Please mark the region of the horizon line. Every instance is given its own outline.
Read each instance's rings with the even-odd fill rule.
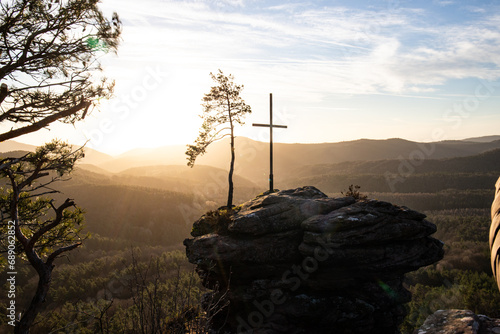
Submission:
[[[421,143],[443,142],[450,141],[465,141],[473,139],[492,137],[500,137],[500,134],[489,134],[480,136],[468,137],[460,139],[455,138],[451,138],[435,141],[419,141],[407,139],[399,137],[381,138],[362,138],[347,140],[327,142],[279,142],[274,141],[274,144],[297,145],[311,145],[334,144],[342,143],[359,141],[363,140],[376,141],[397,140],[401,140],[410,142]],[[130,148],[119,153],[108,153],[105,151],[101,151],[96,148],[88,147],[84,147],[94,151],[114,157],[120,156],[136,150],[154,150],[169,147],[184,147],[190,144],[167,144],[165,145],[142,147],[136,147]],[[40,146],[16,140],[6,140],[8,141],[0,142],[0,144],[11,142],[36,147]],[[235,136],[235,138],[243,138],[255,142],[267,144],[270,142],[268,142],[243,136]],[[0,150],[0,153],[6,153],[12,151],[6,151]],[[70,144],[74,146],[80,146],[75,144]],[[225,139],[219,140],[224,141]]]

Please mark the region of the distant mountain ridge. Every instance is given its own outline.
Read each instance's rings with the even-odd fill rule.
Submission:
[[[500,135],[489,135],[491,136],[487,136],[475,137],[463,139],[463,141],[480,142],[489,142],[493,141],[500,140]]]
[[[135,149],[126,152],[98,165],[100,167],[113,172],[120,172],[131,168],[158,165],[186,165],[187,160],[185,154],[186,146],[180,145],[175,145],[171,146],[167,146],[156,148]]]
[[[401,160],[415,158],[429,160],[472,156],[496,149],[500,149],[500,140],[495,140],[498,136],[485,137],[427,143],[420,143],[397,138],[381,140],[362,139],[335,143],[305,144],[294,144],[274,143],[274,174],[284,178],[292,177],[291,173],[300,167],[312,165],[330,165],[352,161],[375,161],[396,159]],[[186,166],[185,146],[180,145],[155,148],[135,149],[115,157],[110,156],[91,149],[86,149],[86,158],[81,162],[88,165],[84,168],[89,169],[91,164],[95,165],[97,171],[102,169],[115,173],[138,167],[161,165],[173,165]],[[260,185],[266,185],[269,172],[269,143],[256,141],[243,137],[236,137],[236,174]],[[228,170],[229,162],[229,140],[227,139],[212,144],[205,155],[197,158],[194,171],[202,165]],[[0,144],[0,151],[19,149],[34,148],[34,146],[8,141]]]
[[[360,185],[363,191],[386,193],[435,193],[453,189],[454,194],[458,191],[478,191],[483,190],[493,193],[493,187],[500,173],[500,149],[494,149],[476,155],[452,158],[413,160],[406,158],[377,160],[373,161],[350,161],[333,164],[322,164],[302,166],[290,171],[288,178],[282,175],[276,181],[281,187],[290,188],[298,184],[306,184],[315,186],[329,193],[338,193],[348,188],[350,184]],[[488,207],[491,203],[492,195],[488,194],[486,200]]]
[[[7,140],[7,141],[0,142],[0,152],[19,151],[34,151],[36,148],[36,146],[22,143],[11,140]]]
[[[85,156],[80,163],[92,164],[97,165],[105,163],[105,162],[113,159],[113,157],[109,155],[93,149],[85,147]],[[0,142],[0,152],[4,153],[14,151],[21,151],[34,152],[38,146],[26,144],[11,140],[6,140],[8,141]],[[77,149],[81,146],[72,145],[73,149]]]
[[[388,159],[409,159],[416,155],[425,159],[437,159],[461,157],[476,155],[494,149],[500,148],[500,141],[486,142],[448,141],[429,143],[420,143],[399,139],[376,140],[360,139],[361,140],[335,143],[309,144],[292,144],[274,143],[274,171],[275,177],[287,178],[291,177],[294,170],[302,166],[311,165],[332,164],[350,161],[374,161]],[[238,136],[236,140],[236,173],[241,176],[261,185],[265,185],[268,179],[269,169],[269,144]],[[158,149],[155,154],[146,156],[142,155],[128,156],[126,160],[121,160],[122,166],[139,166],[143,164],[155,165],[160,164],[170,164],[177,156],[180,160],[179,165],[185,165],[185,157],[179,147],[174,148],[170,147],[170,151],[164,148]],[[198,158],[194,170],[199,165],[207,165],[227,170],[229,165],[229,144],[226,139],[212,144],[205,155]],[[120,171],[116,161],[111,161],[99,167]],[[176,151],[172,156],[167,153]]]
[[[350,184],[360,184],[362,192],[376,193],[377,197],[404,205],[408,203],[423,208],[463,207],[466,200],[470,207],[482,208],[491,205],[492,186],[500,173],[500,140],[486,141],[448,141],[432,143],[418,143],[397,138],[384,140],[363,139],[337,143],[309,144],[275,144],[275,188],[284,189],[307,185],[313,185],[325,192],[335,194],[347,189]],[[229,146],[227,140],[212,144],[206,155],[199,158],[193,169],[186,166],[183,146],[171,146],[155,149],[137,149],[115,157],[88,149],[86,159],[92,157],[91,164],[85,161],[77,166],[70,181],[58,183],[57,187],[62,193],[54,196],[60,201],[67,197],[73,198],[88,211],[89,230],[105,236],[121,236],[132,239],[178,242],[189,232],[191,223],[203,213],[223,205],[227,197],[227,173],[229,162]],[[241,203],[268,189],[269,144],[239,137],[236,144],[235,203]],[[0,143],[0,151],[9,151],[18,155],[36,147],[14,142]],[[409,173],[396,182],[387,179],[386,173],[392,173],[399,179],[401,170]],[[449,202],[445,202],[451,195],[455,196]],[[415,168],[408,171],[408,164]],[[159,234],[154,231],[164,231]]]
[[[346,174],[383,174],[387,172],[394,173],[398,173],[398,170],[404,166],[412,165],[415,173],[471,173],[500,171],[500,149],[493,149],[476,155],[441,159],[428,159],[413,162],[409,160],[401,159],[390,159],[370,161],[349,161],[333,164],[323,164],[303,166],[293,171],[297,177],[315,174],[341,173]]]

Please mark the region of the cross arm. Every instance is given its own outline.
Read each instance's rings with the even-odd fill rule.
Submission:
[[[283,125],[276,125],[272,124],[274,125],[267,124],[253,123],[252,126],[260,127],[264,127],[281,128],[287,128],[287,126]]]

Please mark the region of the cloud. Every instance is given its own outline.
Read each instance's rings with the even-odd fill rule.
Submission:
[[[443,7],[455,4],[455,1],[447,0],[433,0],[433,3]]]
[[[485,8],[473,6],[466,6],[465,9],[473,13],[478,13],[482,14],[487,13],[487,10]]]
[[[124,29],[124,44],[126,61],[149,62],[161,62],[170,66],[190,68],[192,74],[216,68],[228,68],[262,77],[295,91],[305,82],[310,97],[316,99],[325,94],[355,94],[431,92],[451,79],[476,78],[499,79],[500,58],[500,35],[498,28],[500,17],[484,14],[473,20],[438,26],[428,17],[430,9],[398,7],[385,7],[364,9],[341,6],[318,6],[293,3],[263,7],[253,6],[256,2],[223,0],[213,1],[158,1],[144,0],[139,7],[135,2],[120,1],[119,6],[124,12],[125,21],[131,24]],[[434,1],[440,5],[451,5],[453,1]]]

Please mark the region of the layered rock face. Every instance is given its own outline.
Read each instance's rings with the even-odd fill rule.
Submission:
[[[403,304],[411,300],[410,293],[402,286],[403,274],[442,259],[443,244],[429,236],[436,231],[435,225],[425,220],[425,215],[406,208],[375,200],[360,200],[352,197],[330,198],[314,187],[303,187],[264,195],[245,203],[230,213],[218,212],[203,216],[193,225],[192,238],[184,241],[189,261],[197,265],[197,271],[206,287],[215,291],[206,297],[206,307],[217,311],[212,320],[212,327],[222,333],[398,333],[398,327],[405,315]]]

